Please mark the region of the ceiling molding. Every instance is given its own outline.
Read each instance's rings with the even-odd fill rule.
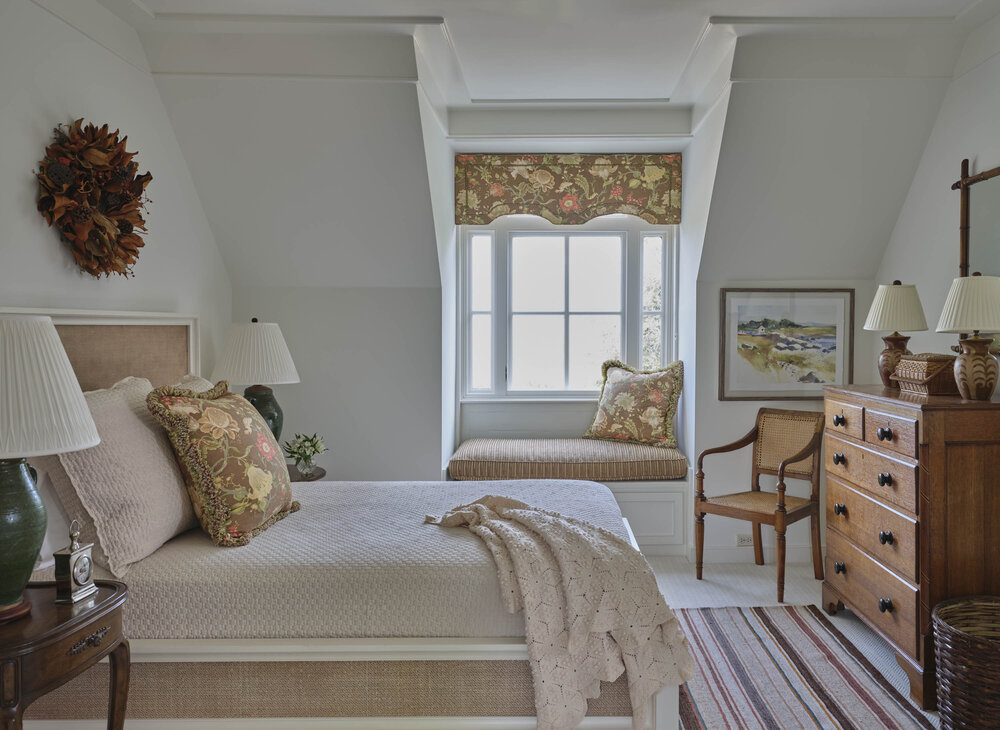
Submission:
[[[293,24],[366,25],[438,25],[444,23],[444,18],[440,16],[343,16],[276,14],[243,14],[207,13],[155,12],[151,15],[156,21],[173,22],[238,23],[250,22],[255,23]],[[137,4],[137,0],[130,1]]]
[[[447,21],[443,21],[440,26],[440,30],[450,52],[453,63],[453,67],[456,71],[461,89],[465,99],[471,100],[471,94],[465,72],[455,44],[454,39]]]
[[[670,98],[662,98],[511,98],[483,99],[475,98],[471,99],[471,104],[492,105],[575,105],[599,106],[610,105],[664,105],[670,103]]]
[[[958,16],[934,16],[930,17],[912,16],[895,18],[891,17],[862,17],[858,16],[838,17],[818,17],[784,16],[767,17],[757,16],[719,16],[709,16],[709,23],[713,25],[730,25],[734,26],[749,25],[761,26],[776,25],[860,25],[869,26],[874,24],[879,25],[951,25],[957,20]]]
[[[151,69],[158,76],[210,77],[221,78],[248,77],[291,78],[319,78],[348,81],[411,83],[418,81],[414,44],[410,36],[363,37],[319,35],[195,33],[162,32],[141,34]]]
[[[616,108],[569,108],[471,109],[467,107],[448,108],[448,135],[454,139],[502,138],[507,139],[596,138],[655,139],[689,137],[691,132],[692,109],[687,106],[632,108],[627,115]]]
[[[747,35],[738,37],[730,77],[733,82],[790,80],[821,81],[853,79],[946,80],[951,78],[963,42],[959,33],[949,33],[932,43],[920,36],[911,36],[887,38],[878,36],[818,37]]]
[[[218,79],[247,78],[304,79],[329,80],[346,82],[416,84],[418,80],[412,77],[370,76],[348,75],[292,73],[248,72],[183,72],[155,71],[151,74],[156,77],[175,78],[214,78]]]

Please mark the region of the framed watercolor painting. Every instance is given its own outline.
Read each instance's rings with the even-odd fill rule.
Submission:
[[[853,383],[854,318],[854,289],[722,288],[720,296],[720,353],[719,400],[796,400],[819,399],[823,397],[822,385]]]

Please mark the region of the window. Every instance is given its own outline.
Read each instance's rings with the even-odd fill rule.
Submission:
[[[674,358],[673,323],[674,226],[653,227],[632,216],[614,214],[577,226],[554,226],[534,216],[507,216],[488,226],[463,226],[462,231],[463,394],[466,399],[506,397],[591,397],[601,388],[601,362],[614,357],[647,370],[658,367]]]

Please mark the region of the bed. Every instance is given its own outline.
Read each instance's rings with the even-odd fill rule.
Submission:
[[[239,549],[217,548],[198,528],[178,536],[130,568],[125,619],[133,661],[128,728],[204,727],[427,728],[533,728],[534,701],[522,617],[503,612],[493,559],[471,532],[421,524],[424,513],[438,514],[489,493],[500,493],[546,508],[583,518],[628,539],[631,535],[609,489],[593,482],[544,482],[499,482],[295,483],[294,496],[304,507]],[[53,317],[84,390],[103,388],[129,375],[143,375],[159,386],[199,370],[197,320],[174,315],[29,310]],[[95,668],[33,704],[25,717],[38,727],[103,727],[107,679],[104,668]],[[582,728],[630,728],[632,715],[625,681],[603,685],[601,697],[591,701]],[[653,700],[651,730],[677,727],[677,686],[665,688]],[[51,533],[57,534],[66,518],[49,497]],[[47,539],[46,549],[61,548],[55,537]]]

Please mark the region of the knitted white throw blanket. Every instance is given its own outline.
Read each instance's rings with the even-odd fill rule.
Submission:
[[[501,590],[508,613],[524,609],[526,637],[533,679],[538,729],[565,730],[576,727],[586,715],[588,698],[600,695],[600,681],[613,681],[626,671],[633,713],[633,728],[645,727],[649,720],[649,698],[668,684],[678,684],[694,676],[696,667],[679,624],[660,593],[654,577],[642,555],[616,535],[583,521],[538,509],[508,497],[486,496],[472,503],[454,508],[442,517],[428,516],[425,521],[447,527],[465,526],[485,542],[497,565]]]

